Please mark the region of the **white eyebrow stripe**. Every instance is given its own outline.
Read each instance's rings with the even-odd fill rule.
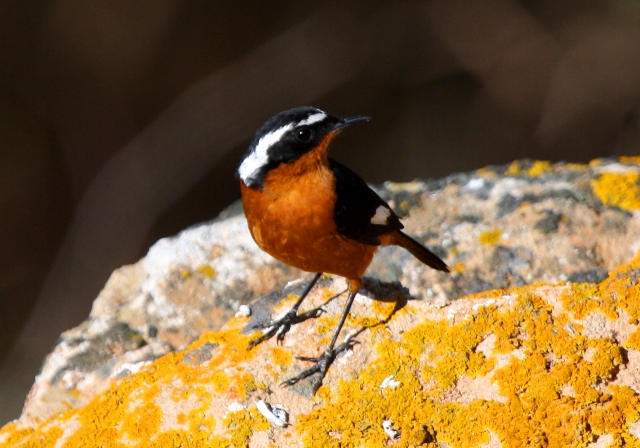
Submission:
[[[241,179],[248,185],[248,182],[259,169],[268,163],[268,157],[267,152],[269,148],[279,141],[284,134],[293,128],[293,124],[288,124],[277,129],[261,137],[253,151],[246,157],[238,169],[238,173]]]
[[[373,224],[381,225],[385,225],[388,223],[388,219],[391,213],[391,210],[387,208],[380,204],[377,208],[370,222]]]
[[[323,112],[320,112],[315,114],[311,115],[306,119],[299,122],[296,126],[297,127],[306,125],[310,125],[317,122],[324,120],[327,116],[327,114]]]

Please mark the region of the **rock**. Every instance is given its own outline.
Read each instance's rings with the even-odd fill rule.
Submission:
[[[442,446],[569,446],[579,441],[586,443],[607,442],[605,446],[640,444],[640,357],[639,257],[612,273],[600,283],[541,284],[486,292],[464,297],[438,308],[426,301],[409,300],[401,286],[368,280],[345,327],[360,343],[335,361],[318,393],[310,399],[304,382],[288,389],[279,384],[306,366],[292,355],[316,356],[324,349],[338,318],[345,296],[335,297],[345,286],[344,280],[330,279],[308,297],[308,307],[325,304],[328,310],[322,317],[293,326],[281,347],[273,339],[249,351],[246,347],[252,336],[242,334],[251,317],[233,318],[221,331],[209,332],[182,352],[167,354],[131,374],[113,381],[106,392],[96,395],[88,404],[41,421],[17,421],[0,430],[0,447],[47,446],[171,446],[348,446],[384,444]],[[276,313],[291,305],[293,298],[285,292]]]
[[[89,436],[88,446],[97,446],[109,439],[134,444],[233,445],[290,446],[367,440],[369,444],[395,443],[388,434],[396,434],[399,446],[424,443],[519,446],[538,443],[561,447],[576,440],[639,443],[638,407],[640,346],[637,285],[638,259],[626,264],[640,247],[638,178],[640,171],[638,158],[593,161],[589,166],[525,161],[425,183],[385,184],[379,191],[399,213],[411,214],[404,222],[408,232],[440,253],[454,270],[450,276],[426,269],[399,248],[384,248],[371,266],[365,286],[346,325],[360,343],[333,364],[321,390],[311,399],[304,382],[289,389],[277,385],[305,366],[292,355],[314,356],[323,352],[340,312],[345,296],[328,300],[345,289],[342,279],[326,278],[303,305],[306,310],[327,301],[328,312],[293,328],[280,348],[271,340],[247,352],[248,335],[241,333],[248,323],[268,320],[272,306],[286,306],[304,284],[298,282],[251,305],[251,315],[232,318],[239,305],[301,274],[275,262],[256,248],[237,209],[229,211],[223,218],[157,243],[139,263],[116,271],[96,301],[88,321],[66,333],[46,361],[27,402],[22,419],[0,430],[0,446],[27,446],[35,440],[64,440],[69,447]],[[274,427],[255,404],[262,399],[260,409],[286,413],[290,426]],[[202,333],[232,319],[220,332]]]
[[[299,271],[275,261],[256,246],[248,232],[241,208],[235,206],[215,221],[186,230],[176,237],[160,240],[150,250],[146,257],[134,265],[126,266],[115,271],[95,301],[88,319],[79,326],[63,333],[52,353],[48,356],[30,392],[23,411],[23,418],[42,418],[86,403],[91,397],[107,388],[111,379],[121,376],[134,365],[151,361],[174,350],[184,349],[206,331],[220,328],[234,314],[237,307],[300,275]]]

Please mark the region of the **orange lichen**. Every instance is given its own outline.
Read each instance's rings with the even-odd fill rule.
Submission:
[[[139,441],[148,440],[157,433],[159,428],[162,417],[162,411],[158,405],[150,404],[146,406],[142,406],[134,412],[129,412],[125,414],[122,423],[122,435],[133,441]]]
[[[640,209],[640,174],[636,172],[628,172],[624,173],[604,173],[590,182],[594,193],[604,205],[618,207],[625,210],[636,210]]]
[[[462,262],[458,262],[451,266],[451,268],[452,272],[456,272],[460,273],[464,271],[465,267],[464,263]]]
[[[640,156],[620,156],[619,159],[620,163],[626,164],[629,165],[635,165],[640,166]]]

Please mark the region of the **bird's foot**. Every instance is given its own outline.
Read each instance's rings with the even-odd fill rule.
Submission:
[[[338,354],[351,348],[359,341],[353,340],[348,336],[345,342],[334,348],[329,347],[319,358],[296,356],[296,359],[313,362],[313,366],[305,370],[298,375],[281,383],[282,386],[291,386],[308,377],[315,375],[311,380],[311,387],[314,395],[322,384],[322,382],[330,366]]]
[[[264,334],[252,340],[249,344],[249,348],[252,348],[264,341],[269,339],[275,335],[277,338],[278,343],[282,343],[286,334],[292,326],[311,318],[318,318],[324,311],[321,307],[299,314],[296,309],[291,309],[281,318],[268,323],[259,325],[253,328],[262,328]]]

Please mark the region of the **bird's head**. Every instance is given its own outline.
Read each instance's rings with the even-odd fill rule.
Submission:
[[[346,127],[357,122],[370,119],[370,117],[358,116],[343,118],[332,115],[312,107],[299,107],[278,113],[265,122],[257,132],[246,153],[237,171],[238,177],[249,187],[261,187],[269,171],[284,163],[291,163],[318,147],[321,143],[328,144],[327,137],[331,138]]]

